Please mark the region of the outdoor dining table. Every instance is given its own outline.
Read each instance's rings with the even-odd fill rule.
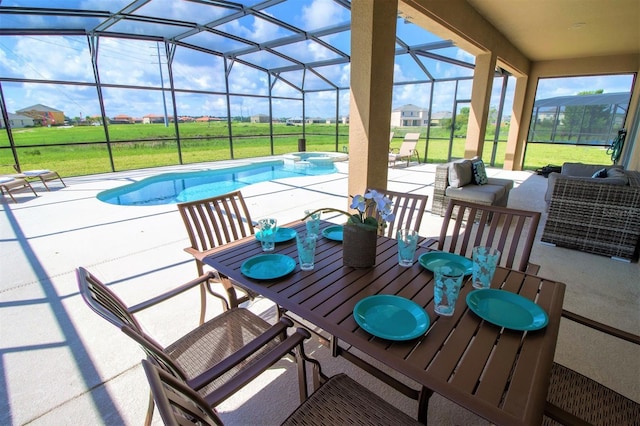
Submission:
[[[342,266],[342,243],[323,237],[318,238],[314,270],[301,272],[298,263],[291,273],[273,280],[258,280],[247,277],[240,270],[244,261],[262,253],[260,242],[251,236],[214,250],[204,261],[223,275],[272,301],[283,309],[296,315],[422,386],[421,396],[417,398],[426,405],[433,391],[495,424],[541,424],[560,322],[565,285],[545,278],[499,267],[495,273],[491,287],[520,295],[533,301],[548,314],[548,325],[533,331],[521,331],[499,326],[482,319],[467,307],[466,297],[473,289],[470,276],[465,277],[453,315],[449,317],[435,315],[433,307],[433,273],[416,261],[412,267],[398,266],[397,244],[394,239],[378,236],[376,264],[373,268],[359,269]],[[396,341],[373,336],[358,325],[353,315],[354,307],[362,298],[380,294],[396,295],[411,300],[424,308],[431,324],[424,334],[412,340]],[[274,253],[287,255],[297,261],[296,243],[294,239],[276,244]],[[284,225],[301,233],[306,228],[302,221]],[[419,413],[418,419],[426,423],[426,406]],[[420,245],[415,258],[431,249]],[[321,228],[335,224],[323,221]]]

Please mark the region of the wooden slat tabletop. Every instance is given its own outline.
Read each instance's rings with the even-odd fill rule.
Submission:
[[[491,286],[515,293],[534,301],[546,311],[549,317],[549,324],[542,330],[524,332],[505,329],[484,321],[466,307],[466,295],[473,290],[469,276],[462,287],[454,315],[450,317],[437,316],[433,310],[433,274],[416,262],[410,269],[398,266],[396,240],[378,237],[377,265],[369,269],[355,269],[342,266],[342,244],[322,237],[318,241],[315,266],[313,271],[301,271],[298,264],[290,275],[271,281],[258,281],[246,277],[239,271],[243,262],[253,256],[263,254],[260,244],[253,236],[215,251],[204,262],[229,277],[424,386],[496,424],[540,424],[542,417],[557,338],[565,287],[562,283],[498,267]],[[424,308],[432,323],[424,335],[411,341],[395,342],[375,337],[360,328],[352,316],[355,304],[365,297],[377,294],[394,294],[410,299]],[[277,244],[275,252],[290,256],[298,262],[295,240]],[[304,222],[287,225],[299,231],[304,229]],[[419,247],[417,255],[427,252],[427,248]],[[323,221],[323,228],[332,224]]]

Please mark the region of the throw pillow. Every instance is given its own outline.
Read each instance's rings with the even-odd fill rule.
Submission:
[[[624,169],[616,167],[611,167],[606,170],[606,177],[609,179],[619,179],[621,184],[626,185],[627,185],[629,181],[627,175],[624,170]]]
[[[473,178],[471,162],[468,160],[461,160],[450,163],[449,172],[449,183],[451,187],[457,188],[462,187],[468,184],[472,183]]]
[[[607,172],[606,168],[602,168],[594,173],[592,176],[592,178],[606,178],[607,176]]]
[[[473,179],[477,185],[484,185],[488,183],[488,178],[486,172],[485,165],[481,159],[472,160]]]

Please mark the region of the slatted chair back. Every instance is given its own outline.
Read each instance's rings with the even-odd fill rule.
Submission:
[[[202,275],[204,271],[204,264],[201,259],[205,256],[206,251],[240,239],[255,233],[253,223],[245,201],[240,190],[223,195],[195,201],[177,204],[191,245],[184,250],[191,254],[195,259],[198,275]],[[229,305],[234,307],[245,301],[252,299],[256,295],[242,288],[243,295],[238,296],[237,287],[225,279],[220,279],[221,283],[227,293]],[[206,313],[206,290],[204,285],[201,289],[201,306],[200,323],[203,324]]]
[[[121,328],[126,325],[142,333],[142,328],[123,301],[96,277],[83,267],[78,267],[76,273],[80,294],[89,307],[96,313],[117,327]]]
[[[254,226],[248,209],[240,190],[220,196],[178,204],[178,208],[187,231],[192,249],[201,252],[223,245],[254,234]],[[199,275],[203,274],[201,262],[197,262]]]
[[[419,231],[427,205],[428,195],[423,195],[399,192],[387,190],[375,189],[375,191],[383,194],[393,202],[392,211],[395,215],[395,219],[387,224],[385,228],[379,229],[379,234],[391,238],[396,238],[396,231],[402,229],[410,229]],[[367,214],[374,215],[380,223],[381,218],[374,206],[370,206],[371,211]]]
[[[152,338],[145,333],[136,318],[132,315],[128,306],[101,281],[83,267],[79,267],[76,272],[80,293],[87,304],[94,312],[114,325],[139,344],[146,353],[166,369],[179,377],[184,378],[185,374],[164,352],[164,348]]]
[[[164,424],[169,426],[188,425],[199,424],[197,425],[216,426],[223,424],[221,420],[202,397],[196,392],[182,382],[166,372],[156,367],[146,360],[142,360],[142,364],[149,383],[154,400]]]
[[[501,251],[500,266],[521,271],[525,271],[530,267],[529,260],[541,214],[537,212],[513,209],[504,207],[480,205],[475,203],[451,199],[446,209],[437,247],[437,250],[460,254],[471,259],[473,248],[477,246],[488,246],[496,248]]]

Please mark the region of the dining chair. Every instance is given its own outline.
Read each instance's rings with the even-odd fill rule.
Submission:
[[[419,231],[427,205],[428,195],[413,194],[379,189],[372,189],[379,193],[383,194],[392,201],[392,210],[395,217],[393,221],[387,223],[386,227],[378,229],[380,235],[395,239],[397,230],[402,229],[410,229]],[[371,211],[368,214],[375,217],[380,224],[381,218],[374,206],[370,206]]]
[[[203,258],[214,253],[216,248],[254,234],[254,225],[245,201],[240,190],[219,196],[183,203],[177,205],[189,238],[190,246],[183,249],[194,257],[199,277],[204,274],[204,267]],[[216,282],[222,285],[227,293],[228,300],[231,307],[235,307],[244,302],[253,299],[256,295],[238,284],[216,273],[216,279],[205,282],[201,288],[201,304],[200,323],[204,322],[206,311],[206,297],[207,289],[212,293],[211,283]],[[240,290],[240,296],[236,290]]]
[[[541,214],[538,212],[514,209],[505,207],[482,205],[466,201],[450,199],[444,216],[436,250],[459,254],[466,257],[471,258],[473,248],[477,246],[490,246],[501,251],[499,265],[504,267],[534,274],[538,272],[539,266],[529,262],[534,241]]]
[[[251,379],[243,379],[249,370],[254,377],[288,354],[293,354],[297,363],[301,362],[293,351],[301,341],[287,338],[287,330],[294,325],[290,319],[282,318],[272,325],[247,309],[241,308],[229,308],[165,347],[145,332],[134,314],[155,306],[204,283],[214,277],[212,272],[208,273],[159,295],[130,307],[125,304],[111,289],[83,267],[78,267],[76,273],[80,294],[89,307],[100,316],[117,327],[140,345],[149,358],[172,374],[184,381],[191,387],[204,395],[213,393],[219,389],[225,389],[224,396],[229,396]],[[301,401],[306,397],[306,377],[299,377]],[[150,424],[153,414],[153,400],[151,394],[145,424]],[[226,383],[237,376],[241,378],[235,380],[232,387]],[[227,303],[223,295],[212,293],[218,298]]]
[[[422,425],[418,421],[412,418],[355,381],[345,374],[338,374],[329,378],[319,372],[314,392],[287,417],[281,425],[302,426],[317,426],[330,424],[337,425]],[[194,423],[200,425],[223,425],[222,420],[212,408],[209,399],[196,392],[184,383],[146,360],[142,360],[142,364],[158,409],[165,425],[174,426]],[[274,402],[277,403],[278,396],[274,396]]]
[[[640,417],[640,404],[620,394],[598,382],[575,371],[561,364],[553,362],[543,424],[547,426],[560,424],[567,425],[627,425],[638,424]],[[640,336],[614,328],[569,311],[563,309],[562,318],[572,321],[617,339],[621,339],[636,345],[640,345]]]

